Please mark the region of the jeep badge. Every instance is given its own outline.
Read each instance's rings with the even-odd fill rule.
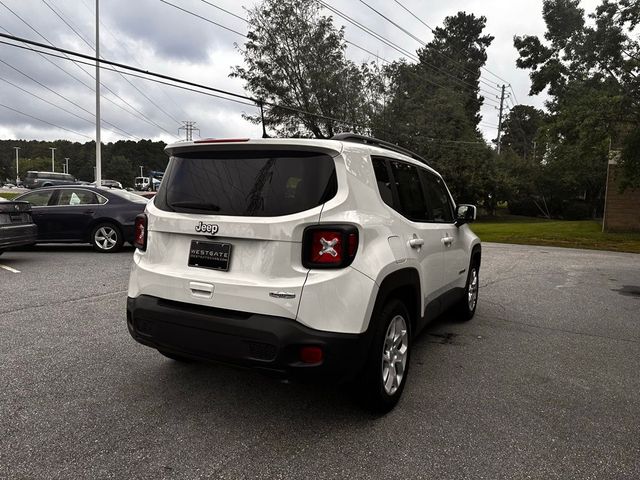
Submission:
[[[206,224],[201,221],[195,226],[195,231],[199,233],[203,233],[216,234],[218,231],[218,225],[216,224]]]

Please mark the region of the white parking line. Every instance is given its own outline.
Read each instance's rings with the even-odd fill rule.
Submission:
[[[20,273],[20,271],[11,267],[0,264],[0,268],[1,268],[13,273]]]

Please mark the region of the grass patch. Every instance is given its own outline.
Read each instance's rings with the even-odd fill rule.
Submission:
[[[17,193],[9,192],[0,192],[0,197],[2,197],[8,200],[12,200],[13,199],[22,193],[22,192]]]
[[[640,253],[640,233],[603,233],[601,223],[596,221],[561,221],[522,217],[505,216],[495,219],[481,220],[470,225],[473,231],[479,236],[482,241],[504,243],[565,247]]]

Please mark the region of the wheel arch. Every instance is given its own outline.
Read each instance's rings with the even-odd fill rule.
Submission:
[[[396,270],[392,272],[385,277],[380,284],[373,309],[372,319],[375,319],[386,303],[391,299],[396,298],[402,301],[409,312],[412,331],[415,331],[418,319],[421,317],[421,309],[422,305],[420,279],[417,269],[411,267]]]
[[[481,263],[482,249],[481,244],[476,244],[472,249],[470,258],[471,262],[470,263],[476,264],[479,270]]]

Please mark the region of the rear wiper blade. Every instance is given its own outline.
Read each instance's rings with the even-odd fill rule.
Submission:
[[[216,211],[220,210],[219,206],[211,203],[207,203],[186,201],[179,201],[171,203],[171,207],[178,207],[182,208],[203,210]]]

